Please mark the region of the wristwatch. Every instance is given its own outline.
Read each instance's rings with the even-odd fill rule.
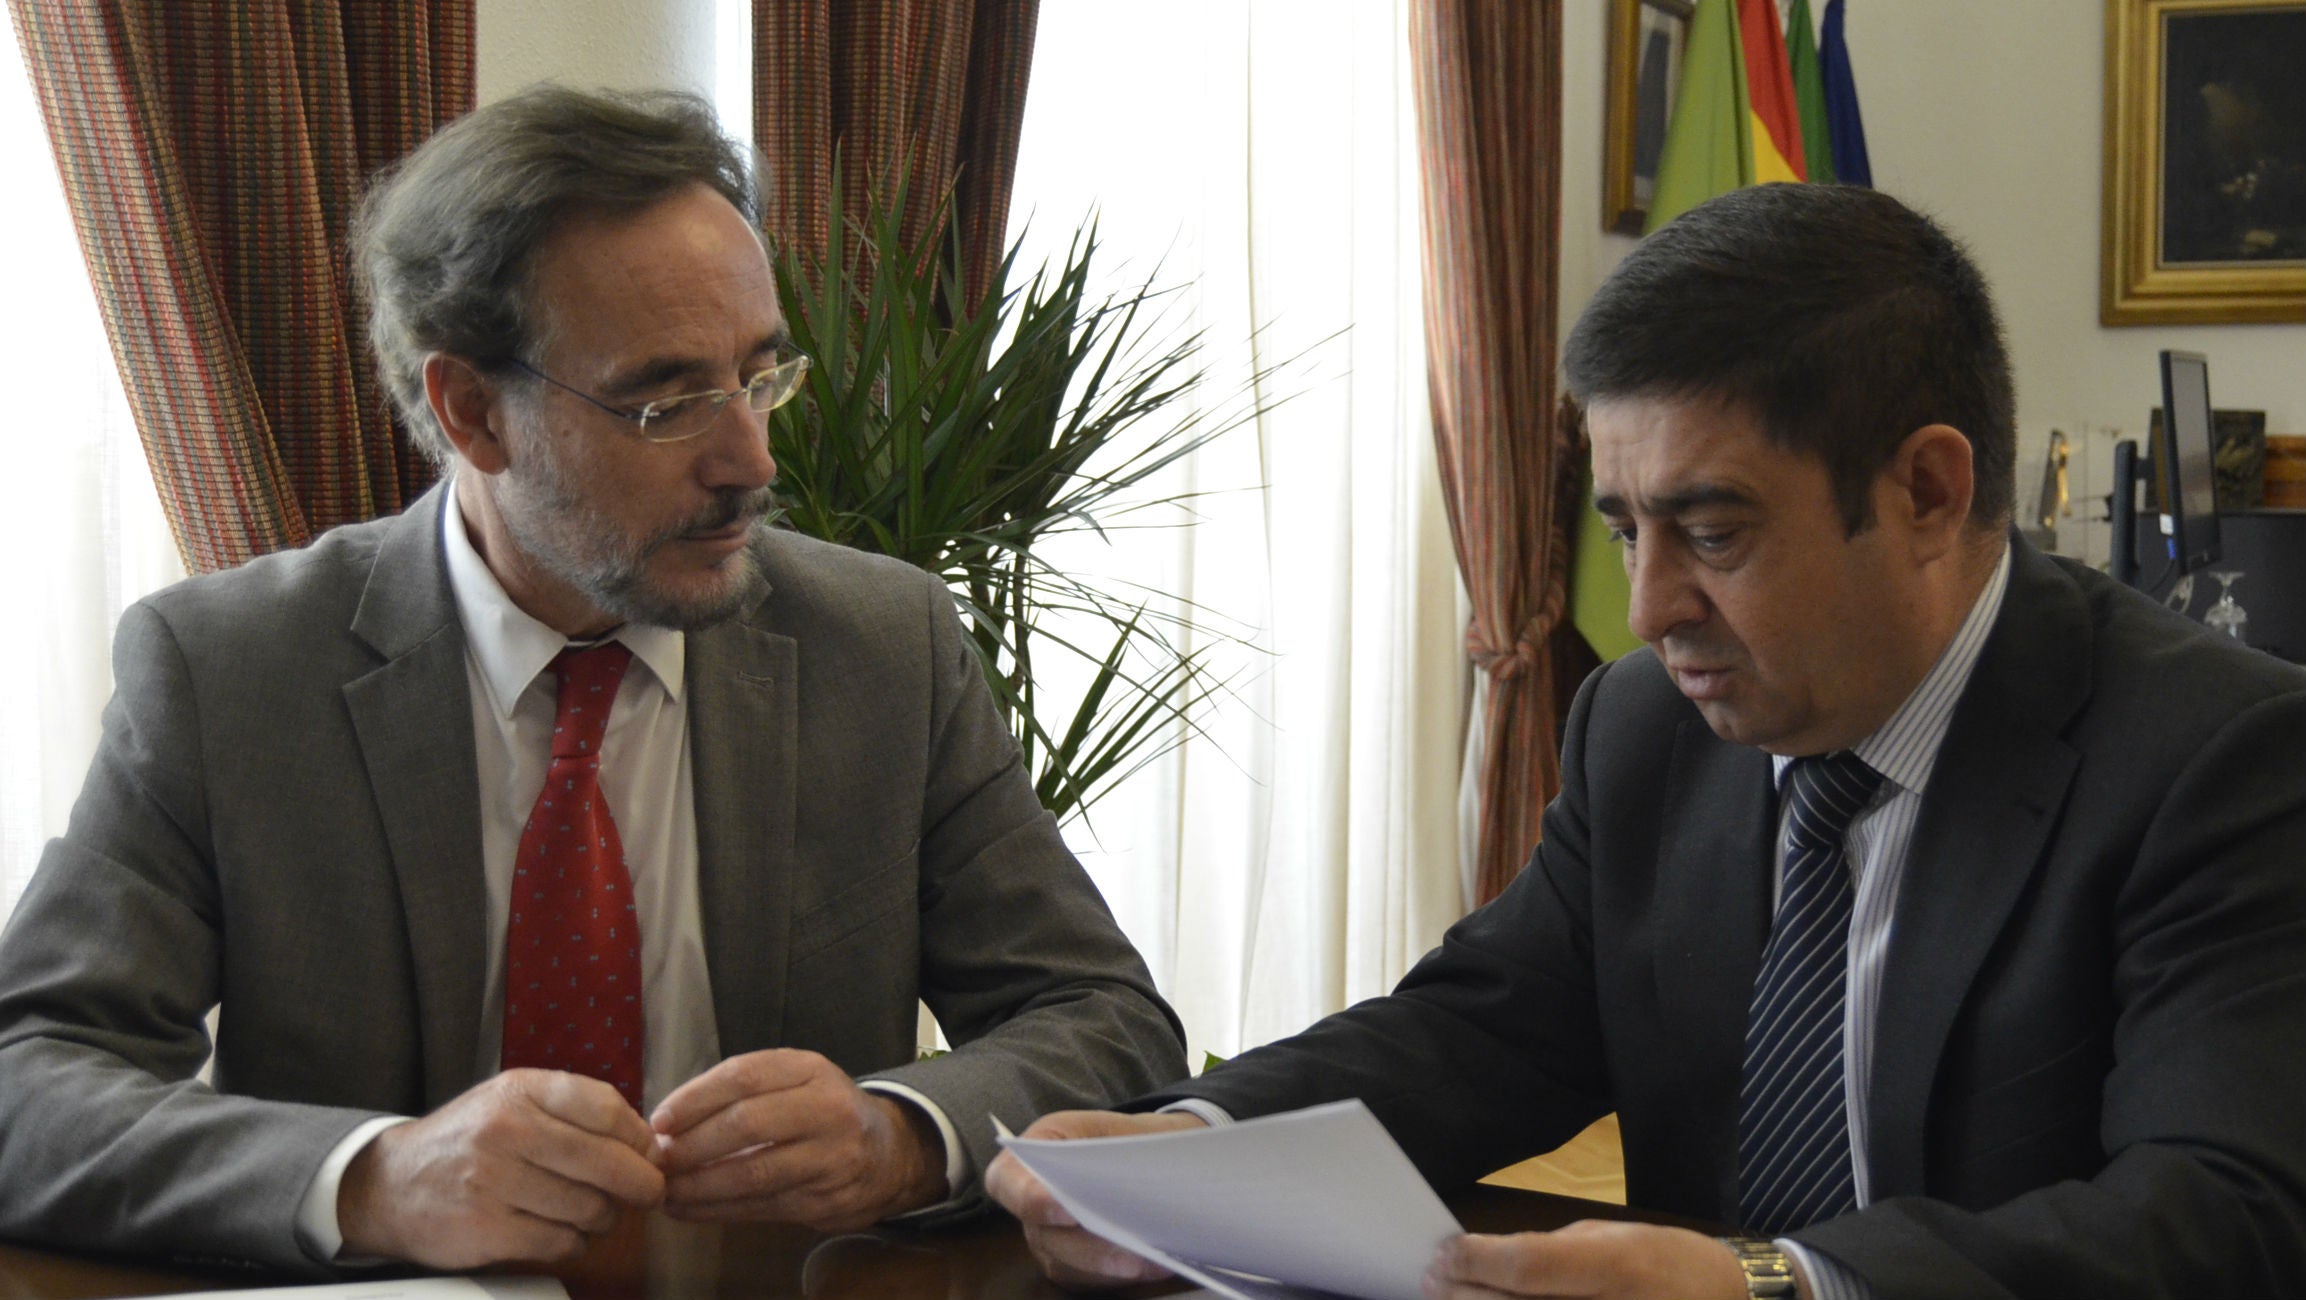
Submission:
[[[1788,1256],[1772,1240],[1746,1237],[1718,1238],[1736,1257],[1745,1275],[1749,1300],[1785,1300],[1797,1295],[1797,1282]]]

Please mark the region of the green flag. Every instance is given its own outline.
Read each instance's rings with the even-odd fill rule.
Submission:
[[[1736,0],[1698,0],[1684,54],[1682,76],[1661,154],[1644,231],[1654,230],[1700,202],[1754,183],[1752,116]]]
[[[1736,0],[1697,0],[1645,230],[1652,230],[1699,203],[1753,182],[1754,176],[1751,112]],[[1570,578],[1569,599],[1571,621],[1605,663],[1639,648],[1642,642],[1629,631],[1630,592],[1619,547],[1598,513],[1583,510]]]
[[[1823,184],[1835,183],[1829,121],[1821,63],[1815,40],[1808,0],[1793,0],[1788,16],[1787,45],[1799,114],[1808,181]]]
[[[1638,649],[1643,643],[1629,631],[1630,591],[1620,550],[1604,520],[1594,510],[1583,509],[1570,577],[1569,601],[1572,622],[1604,663]]]

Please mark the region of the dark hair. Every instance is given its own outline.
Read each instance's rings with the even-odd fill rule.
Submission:
[[[638,211],[693,185],[710,186],[758,225],[760,209],[753,156],[721,131],[711,106],[698,97],[681,93],[591,94],[545,84],[476,110],[445,127],[375,180],[360,209],[353,241],[358,272],[369,303],[371,336],[387,391],[426,454],[443,464],[451,451],[425,400],[421,366],[429,352],[446,351],[492,366],[526,356],[542,341],[530,281],[536,250],[574,216]]]
[[[1961,246],[1933,222],[1880,191],[1849,186],[1774,184],[1733,191],[1692,209],[1644,240],[1604,283],[1571,332],[1564,356],[1568,389],[1583,405],[1615,398],[1715,398],[1752,412],[1776,444],[1823,459],[1850,534],[1872,524],[1872,484],[1909,433],[1936,422],[1962,431],[1972,447],[1975,483],[1970,521],[1998,528],[2008,521],[2014,496],[2014,393],[2004,341],[1986,283]]]

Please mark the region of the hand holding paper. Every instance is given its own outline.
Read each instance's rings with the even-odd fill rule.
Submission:
[[[1422,1282],[1439,1246],[1463,1231],[1362,1102],[1347,1101],[1223,1127],[1058,1141],[1003,1137],[1006,1151],[1029,1169],[1082,1228],[1229,1297],[1271,1296],[1304,1286],[1364,1300],[1423,1300]],[[1155,1117],[1194,1126],[1190,1117]]]
[[[1168,1270],[1105,1240],[1082,1226],[1016,1154],[1005,1152],[990,1164],[984,1180],[986,1193],[1019,1219],[1032,1252],[1050,1279],[1064,1286],[1106,1287],[1164,1277]],[[1026,1129],[1024,1141],[1062,1141],[1203,1128],[1201,1119],[1184,1113],[1126,1114],[1102,1111],[1063,1111],[1044,1116]]]

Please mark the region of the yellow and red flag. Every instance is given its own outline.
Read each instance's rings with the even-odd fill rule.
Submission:
[[[1753,183],[1808,180],[1804,142],[1786,39],[1780,26],[1775,0],[1739,0],[1740,51],[1747,75],[1747,92],[1753,142]]]

